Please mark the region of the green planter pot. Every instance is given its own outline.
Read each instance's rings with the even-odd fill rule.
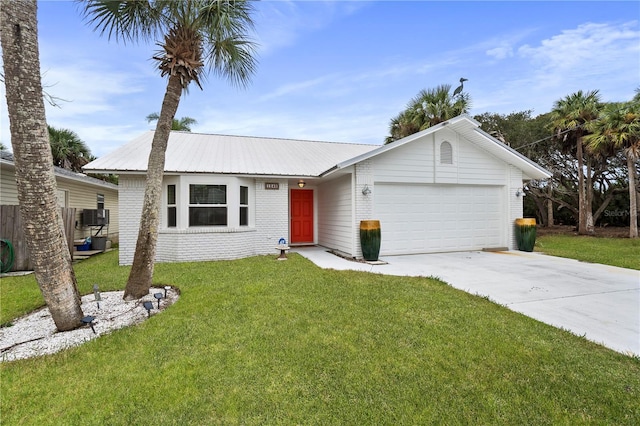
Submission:
[[[532,252],[535,244],[536,234],[536,218],[520,218],[515,220],[515,233],[517,245],[519,250],[522,251]]]
[[[363,256],[366,261],[377,261],[379,256],[381,240],[381,233],[380,222],[377,220],[360,221],[360,239]]]

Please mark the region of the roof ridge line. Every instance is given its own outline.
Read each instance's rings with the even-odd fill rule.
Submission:
[[[192,132],[188,131],[180,131],[172,130],[171,133],[176,133],[189,135],[214,136],[226,137],[239,138],[250,138],[270,140],[290,141],[295,142],[325,143],[328,144],[352,145],[369,146],[378,146],[380,145],[373,144],[350,142],[329,141],[306,139],[301,139],[278,137],[259,136],[247,135],[235,135],[219,133]]]

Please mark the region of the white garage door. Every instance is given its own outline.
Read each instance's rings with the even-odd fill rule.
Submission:
[[[507,246],[501,225],[504,219],[503,191],[501,187],[491,186],[459,185],[427,185],[381,184],[375,183],[375,217],[381,221],[381,255],[474,250]]]

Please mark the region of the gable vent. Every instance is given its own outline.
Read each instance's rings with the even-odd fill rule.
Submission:
[[[445,141],[441,143],[440,148],[440,163],[443,164],[453,164],[453,151],[452,146],[449,142]]]

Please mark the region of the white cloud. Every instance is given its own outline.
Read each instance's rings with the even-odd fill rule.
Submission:
[[[536,115],[550,111],[555,101],[578,90],[600,90],[603,101],[617,101],[630,99],[639,83],[640,67],[640,32],[637,21],[620,24],[591,22],[578,25],[572,29],[565,29],[552,36],[534,43],[525,44],[515,49],[516,55],[495,63],[496,69],[483,68],[484,82],[472,80],[473,87],[474,113],[489,111],[503,113],[532,109]]]
[[[491,56],[497,59],[502,59],[509,58],[514,56],[513,48],[510,46],[508,46],[504,45],[506,46],[501,46],[491,49],[487,50],[486,53],[489,56]]]
[[[627,55],[637,55],[640,50],[640,33],[637,20],[620,25],[592,23],[583,24],[574,29],[561,31],[562,33],[542,41],[538,46],[524,45],[518,49],[518,54],[524,58],[527,58],[544,70],[552,69],[564,71],[577,68],[592,69],[594,65],[603,70],[613,70],[625,62],[616,60]]]

